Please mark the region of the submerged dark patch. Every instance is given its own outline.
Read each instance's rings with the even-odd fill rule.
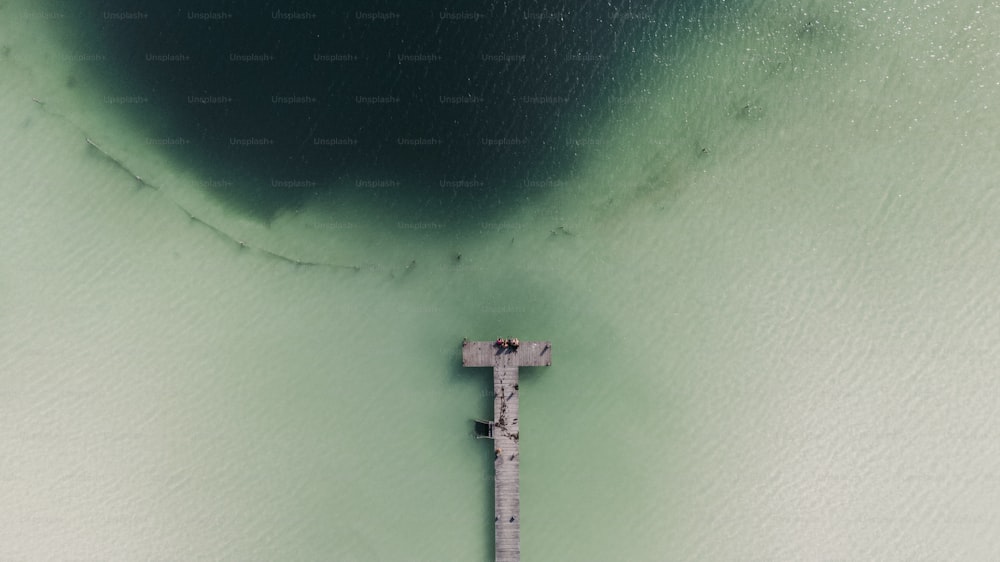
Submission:
[[[582,137],[610,101],[626,96],[643,63],[643,44],[661,25],[651,8],[636,9],[630,2],[566,3],[506,2],[475,6],[444,2],[346,2],[332,7],[324,2],[271,3],[252,7],[232,2],[199,3],[198,8],[170,7],[152,2],[115,3],[95,0],[90,9],[92,39],[113,55],[104,78],[109,89],[121,93],[121,109],[146,127],[151,144],[197,168],[206,180],[205,187],[238,207],[266,216],[283,207],[294,206],[324,189],[349,190],[352,197],[391,198],[417,205],[444,203],[460,209],[474,201],[494,203],[566,174],[575,164]]]

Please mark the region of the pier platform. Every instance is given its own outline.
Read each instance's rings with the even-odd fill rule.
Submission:
[[[551,366],[551,342],[545,341],[521,342],[516,349],[500,346],[494,341],[463,341],[463,367],[493,367],[494,419],[486,423],[489,431],[487,436],[494,440],[495,498],[495,561],[500,562],[520,562],[519,463],[519,366]]]

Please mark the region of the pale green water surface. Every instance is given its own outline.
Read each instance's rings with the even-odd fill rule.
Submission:
[[[771,4],[719,10],[691,24],[689,35],[648,60],[648,86],[594,127],[586,168],[547,193],[460,239],[448,224],[421,227],[382,223],[342,200],[283,215],[267,227],[228,212],[197,189],[202,179],[161,159],[107,107],[94,103],[100,84],[61,88],[68,62],[47,21],[22,2],[7,3],[0,31],[10,50],[0,62],[3,142],[0,175],[0,560],[486,560],[492,558],[491,451],[470,437],[470,418],[490,415],[489,372],[459,367],[460,340],[509,334],[554,341],[554,366],[522,375],[522,551],[524,560],[986,559],[1000,551],[1000,385],[997,381],[1000,209],[1000,4],[907,2]],[[360,270],[295,266],[239,246],[188,218],[174,203],[248,244],[309,260],[358,266]],[[89,135],[160,189],[136,188],[134,180],[85,145]]]

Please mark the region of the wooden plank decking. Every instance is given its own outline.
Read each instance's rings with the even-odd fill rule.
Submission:
[[[516,350],[501,347],[492,341],[464,341],[463,346],[463,367],[493,367],[494,414],[493,437],[495,445],[494,456],[495,479],[495,558],[497,562],[520,562],[519,466],[519,421],[518,378],[520,366],[551,366],[551,343],[546,341],[534,342],[522,342]]]

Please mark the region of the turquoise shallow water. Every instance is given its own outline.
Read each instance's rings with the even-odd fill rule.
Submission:
[[[472,439],[469,419],[490,415],[489,373],[459,367],[460,340],[508,334],[554,341],[554,365],[526,373],[522,385],[522,549],[525,560],[984,559],[997,552],[998,409],[995,239],[998,233],[997,39],[1000,5],[850,4],[707,11],[692,21],[681,47],[650,55],[644,89],[603,117],[580,148],[586,163],[551,189],[487,221],[401,221],[350,199],[320,200],[263,225],[227,209],[198,188],[208,181],[144,145],[142,134],[99,104],[100,84],[63,88],[68,61],[46,18],[13,3],[3,9],[20,16],[4,20],[3,160],[0,184],[0,402],[0,559],[483,560],[492,557],[490,446]],[[88,135],[159,189],[144,188],[85,144]],[[291,265],[254,248],[358,269]],[[177,203],[227,235],[191,221]]]

